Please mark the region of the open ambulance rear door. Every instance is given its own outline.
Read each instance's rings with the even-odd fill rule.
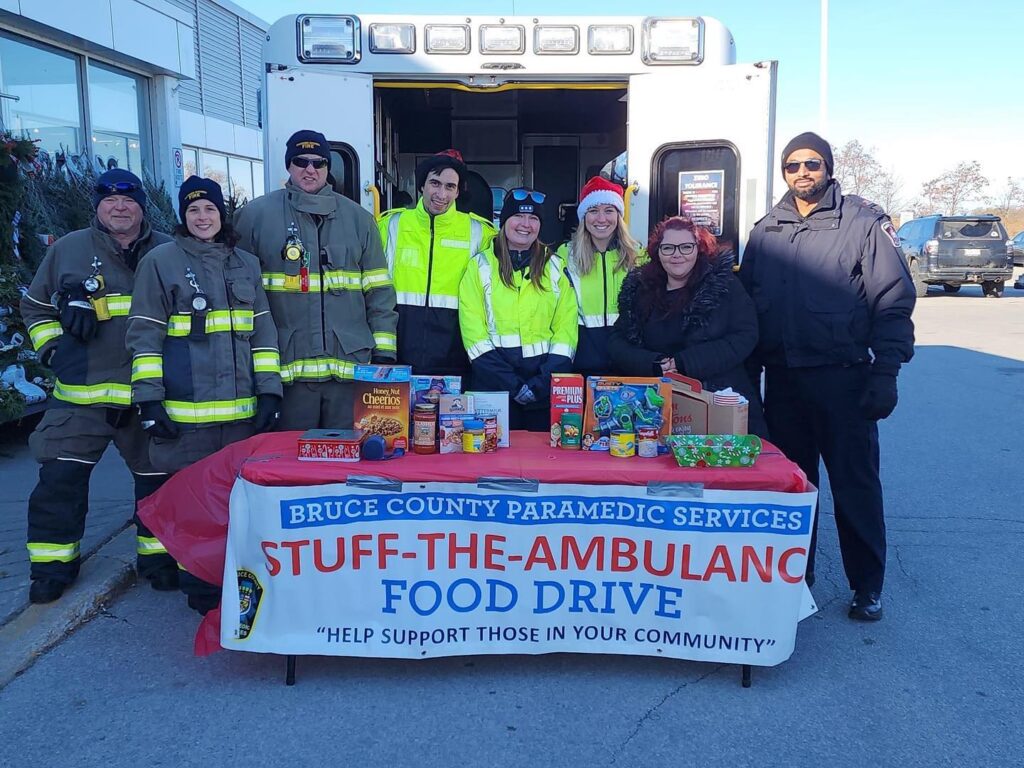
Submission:
[[[775,61],[646,73],[630,76],[628,90],[628,156],[629,182],[637,184],[637,193],[631,203],[630,232],[645,244],[650,230],[664,217],[682,213],[709,227],[721,240],[741,252],[752,225],[768,211],[772,203],[771,182],[777,165],[773,160],[776,65]]]

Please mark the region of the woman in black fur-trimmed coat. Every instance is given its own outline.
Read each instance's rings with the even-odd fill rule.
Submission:
[[[648,246],[649,262],[627,275],[618,298],[619,316],[609,338],[609,354],[621,375],[648,376],[674,372],[700,380],[705,389],[715,391],[731,387],[749,400],[749,432],[768,437],[759,396],[743,365],[757,344],[758,328],[755,306],[732,271],[733,254],[720,252],[713,234],[686,218],[676,216],[662,221],[652,234]]]

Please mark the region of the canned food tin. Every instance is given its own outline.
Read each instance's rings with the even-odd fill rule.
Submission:
[[[659,430],[653,427],[638,427],[637,432],[637,456],[644,458],[650,458],[657,457],[658,453],[658,442]]]
[[[485,449],[485,426],[483,420],[466,420],[464,423],[464,430],[462,436],[463,453],[483,453]]]
[[[634,456],[636,447],[636,434],[625,430],[612,431],[610,438],[610,452],[611,456],[619,458],[625,458]]]

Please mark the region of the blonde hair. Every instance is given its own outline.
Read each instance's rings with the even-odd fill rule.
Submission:
[[[580,221],[578,226],[574,233],[569,245],[569,263],[573,270],[581,276],[588,274],[594,266],[596,250],[591,233],[586,229],[585,219]],[[640,245],[629,233],[622,215],[616,209],[617,219],[617,225],[609,243],[617,243],[619,258],[615,268],[627,272],[634,268],[637,264],[639,256]]]

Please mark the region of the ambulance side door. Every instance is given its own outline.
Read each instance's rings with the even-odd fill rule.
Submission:
[[[776,61],[711,67],[677,68],[630,76],[628,98],[628,179],[638,187],[633,199],[630,226],[632,234],[644,243],[650,231],[664,217],[681,213],[710,228],[721,240],[741,253],[753,224],[771,208],[772,196]]]
[[[288,177],[284,162],[286,140],[297,130],[310,129],[323,133],[332,146],[331,172],[336,189],[372,212],[374,207],[373,197],[367,183],[372,184],[374,164],[373,91],[372,76],[347,72],[326,72],[321,69],[303,68],[274,69],[266,74],[263,123],[264,127],[264,162],[266,190],[271,191],[284,185]]]

